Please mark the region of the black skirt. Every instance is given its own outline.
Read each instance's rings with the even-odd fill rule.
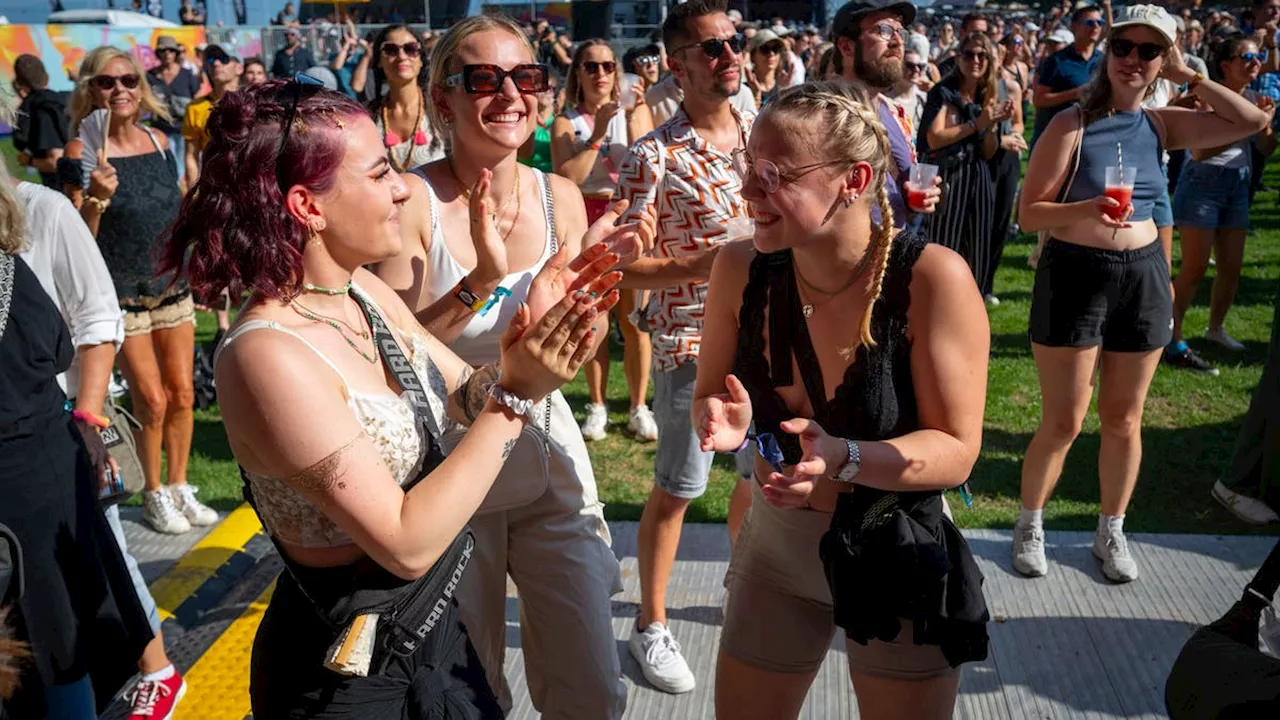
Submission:
[[[335,633],[303,593],[289,571],[282,572],[255,639],[251,667],[250,695],[255,718],[320,718],[331,720],[488,720],[504,717],[464,628],[454,600],[425,643],[410,658],[392,660],[384,673],[363,678],[340,675],[323,667],[324,654],[335,639]],[[308,587],[336,588],[350,581],[350,568],[306,569]]]

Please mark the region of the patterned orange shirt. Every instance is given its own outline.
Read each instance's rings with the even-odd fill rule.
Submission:
[[[625,222],[656,206],[658,222],[653,258],[676,258],[702,252],[726,240],[726,223],[734,217],[747,217],[747,206],[741,195],[742,183],[729,156],[705,141],[694,129],[682,106],[668,121],[632,146],[622,167],[615,198],[631,201]],[[680,284],[655,291],[648,310],[653,344],[653,368],[658,371],[671,371],[688,361],[697,362],[703,324],[707,284],[701,281]],[[743,137],[743,148],[755,116],[733,110]]]

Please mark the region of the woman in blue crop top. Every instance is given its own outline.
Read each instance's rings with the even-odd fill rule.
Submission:
[[[1136,485],[1141,457],[1141,421],[1146,394],[1173,325],[1168,249],[1161,246],[1152,214],[1158,192],[1164,192],[1160,160],[1164,149],[1212,147],[1232,143],[1266,127],[1268,116],[1243,98],[1188,68],[1175,44],[1176,24],[1167,12],[1154,5],[1129,6],[1110,30],[1104,66],[1084,92],[1080,107],[1057,114],[1032,150],[1019,210],[1023,229],[1051,233],[1037,266],[1030,317],[1030,338],[1041,382],[1042,421],[1026,452],[1021,479],[1022,513],[1014,532],[1013,565],[1022,575],[1037,576],[1047,573],[1041,513],[1061,473],[1065,456],[1078,434],[1093,393],[1095,369],[1100,368],[1097,381],[1101,444],[1098,463],[1101,509],[1093,550],[1106,577],[1115,582],[1133,581],[1139,573],[1123,535],[1123,516]],[[1177,107],[1143,111],[1140,106],[1159,76],[1183,84],[1213,112],[1199,112]],[[1129,204],[1104,195],[1106,168],[1120,165],[1138,171]]]
[[[781,458],[755,457],[752,507],[738,536],[726,582],[729,594],[716,674],[716,717],[795,719],[839,627],[842,631],[861,718],[939,720],[953,716],[961,664],[987,656],[986,613],[978,570],[963,539],[945,514],[942,491],[964,483],[979,453],[990,335],[983,303],[967,265],[958,254],[908,231],[896,231],[885,183],[892,162],[888,137],[865,95],[849,84],[818,82],[780,91],[758,118],[739,167],[757,226],[753,241],[727,244],[715,262],[708,296],[693,413],[704,451],[732,452],[745,445],[749,423],[779,441]],[[872,208],[878,208],[884,222],[872,223]]]

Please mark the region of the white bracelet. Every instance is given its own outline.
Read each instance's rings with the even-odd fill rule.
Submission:
[[[532,410],[537,403],[533,400],[521,398],[503,388],[496,382],[486,382],[483,388],[486,394],[497,403],[509,409],[518,415],[525,415],[532,418]]]

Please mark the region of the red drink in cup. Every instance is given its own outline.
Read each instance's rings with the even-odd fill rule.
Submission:
[[[930,164],[919,163],[911,167],[908,180],[910,187],[906,188],[906,200],[908,207],[918,212],[924,210],[927,191],[933,188],[933,183],[938,173],[938,167]]]
[[[1122,220],[1129,211],[1132,201],[1133,189],[1136,179],[1136,168],[1107,167],[1105,171],[1105,183],[1104,196],[1118,202],[1118,207],[1103,207],[1103,213],[1116,220]]]

